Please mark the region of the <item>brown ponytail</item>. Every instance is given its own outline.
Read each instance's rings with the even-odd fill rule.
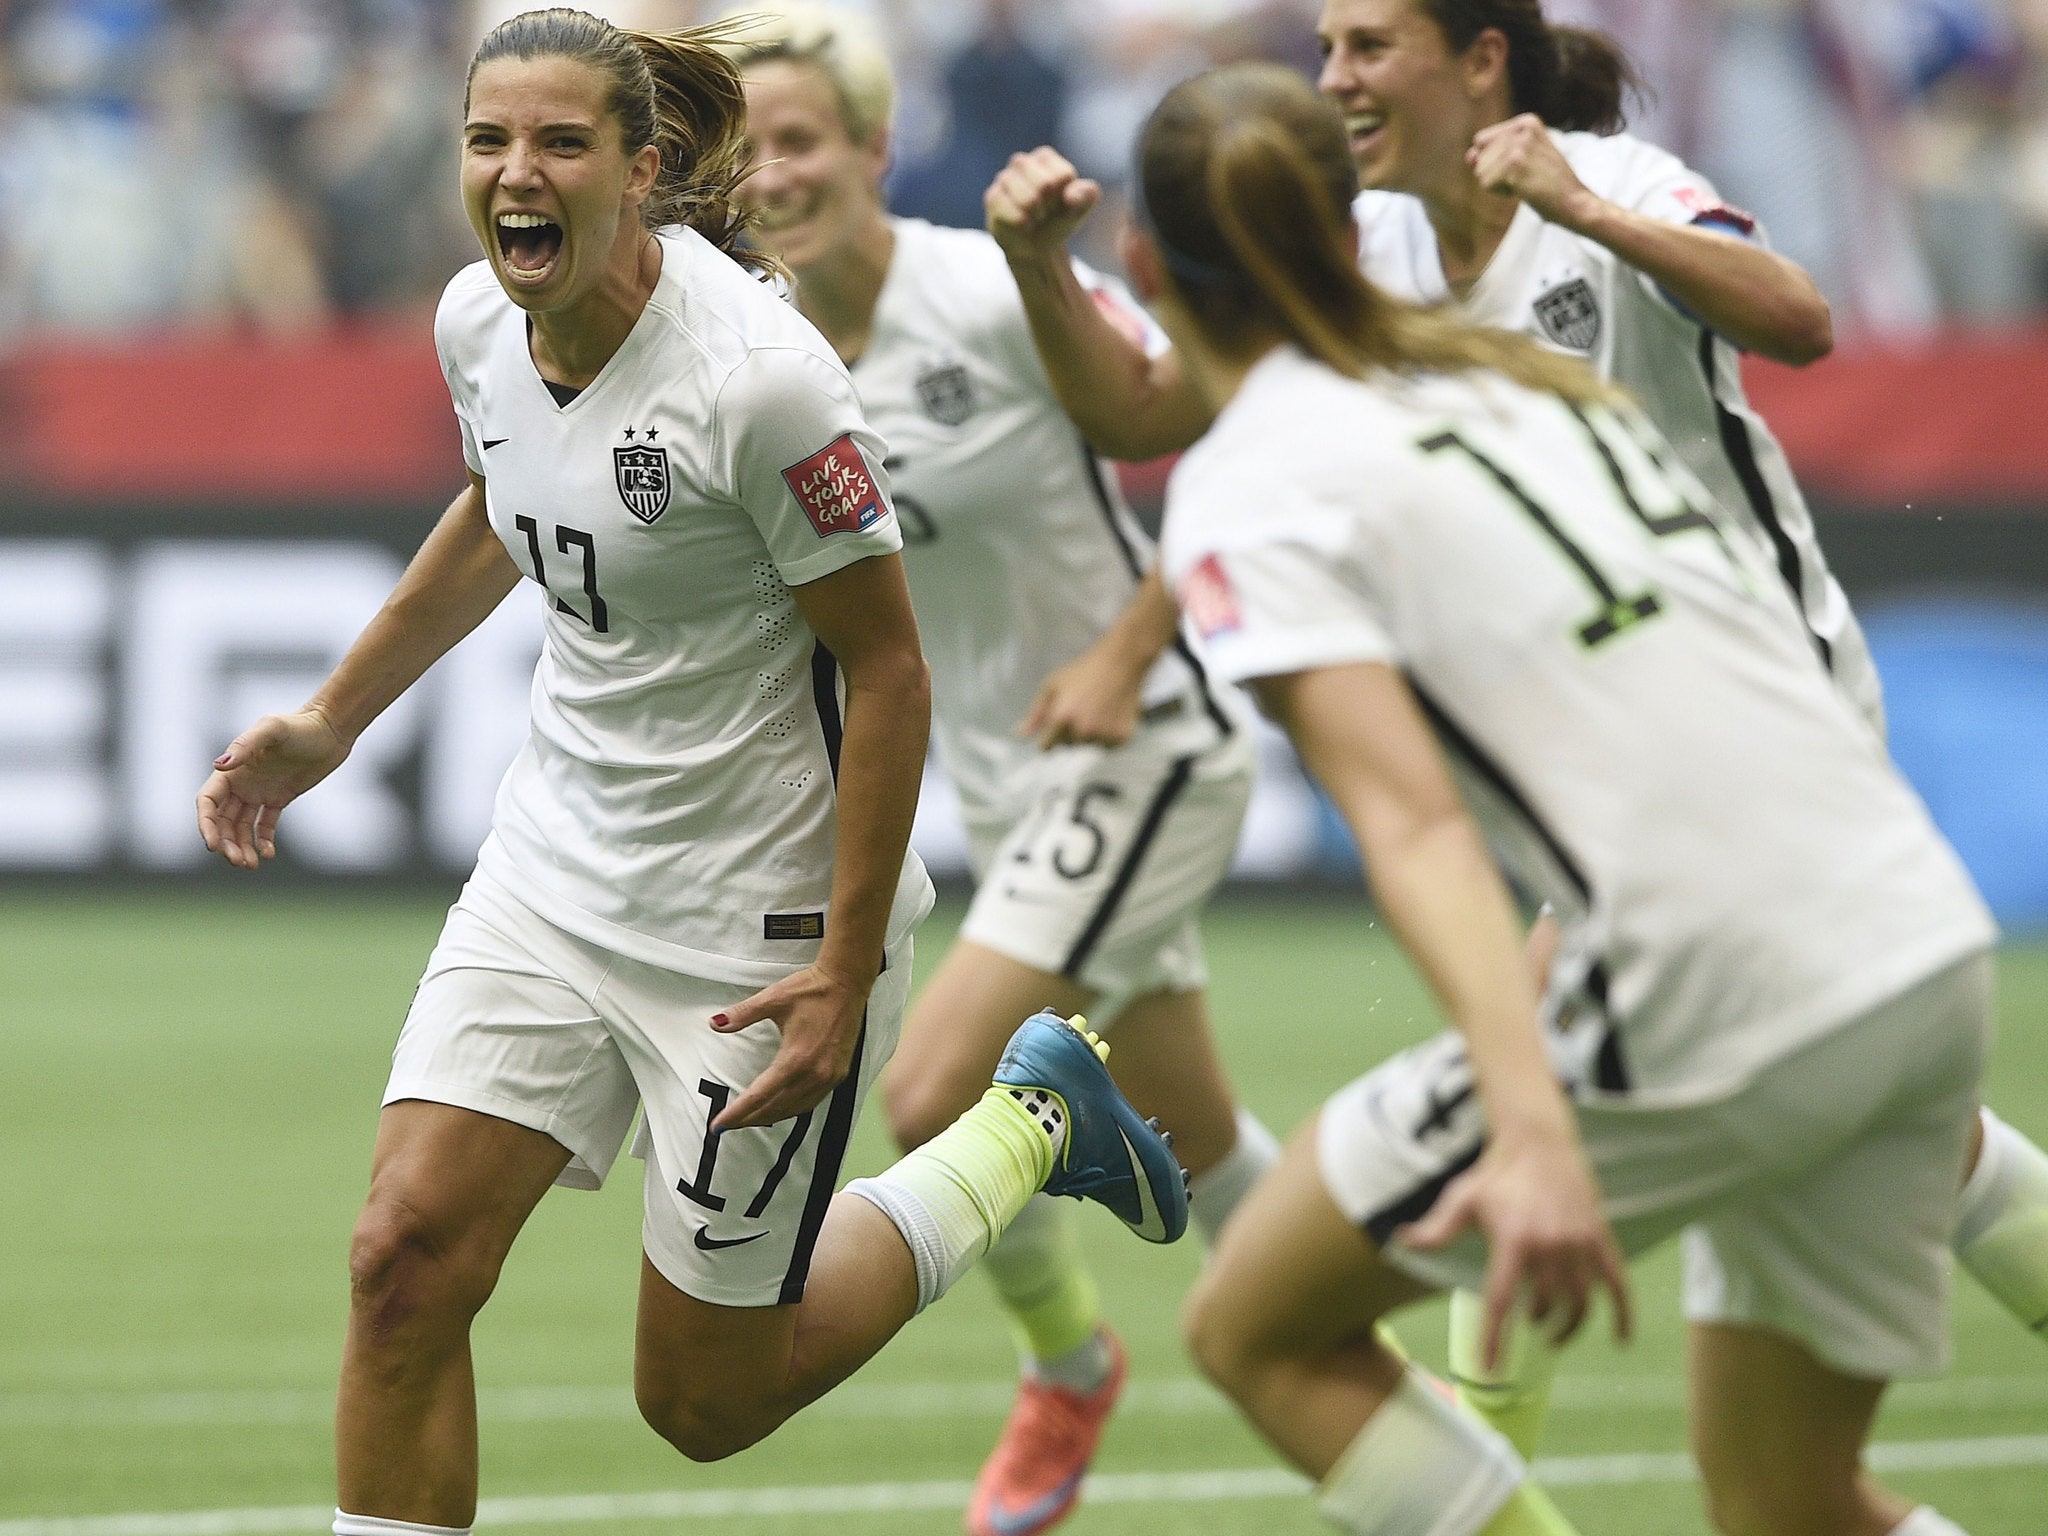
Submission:
[[[1399,373],[1489,371],[1577,402],[1605,401],[1614,393],[1579,361],[1543,350],[1525,338],[1477,327],[1397,301],[1366,281],[1355,264],[1348,236],[1355,177],[1339,116],[1298,73],[1278,65],[1241,63],[1194,77],[1171,90],[1148,121],[1140,140],[1136,210],[1174,281],[1175,291],[1203,329],[1219,342],[1275,332],[1335,370],[1359,378],[1379,369]]]
[[[654,190],[641,206],[642,222],[651,228],[677,223],[693,229],[730,257],[764,275],[782,273],[780,262],[745,242],[753,218],[732,195],[747,173],[744,93],[737,70],[720,48],[730,42],[730,28],[711,26],[664,34],[627,31],[579,10],[559,8],[524,13],[499,25],[483,39],[469,65],[468,81],[484,63],[500,58],[561,57],[584,63],[603,74],[610,85],[606,108],[620,126],[624,147],[630,155],[652,143],[661,157]]]
[[[1620,46],[1606,34],[1587,29],[1552,25],[1543,17],[1541,0],[1419,0],[1420,7],[1436,24],[1454,53],[1462,53],[1485,30],[1501,31],[1508,44],[1508,71],[1514,112],[1532,112],[1553,129],[1610,134],[1624,126],[1627,93],[1641,94],[1642,84]]]

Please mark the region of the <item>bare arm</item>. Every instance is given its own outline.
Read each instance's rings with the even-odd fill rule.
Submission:
[[[1141,711],[1143,681],[1158,657],[1173,642],[1178,630],[1178,612],[1156,565],[1144,578],[1124,611],[1087,652],[1046,677],[1019,734],[1035,739],[1041,750],[1080,742],[1119,746],[1135,733]]]
[[[1592,193],[1574,174],[1537,118],[1525,114],[1481,131],[1468,156],[1483,187],[1520,197],[1545,219],[1599,243],[1650,278],[1700,322],[1738,347],[1787,364],[1804,365],[1828,355],[1834,343],[1829,305],[1804,269],[1786,258],[1735,237],[1700,226],[1678,224],[1624,209]]]
[[[1287,729],[1304,761],[1330,794],[1360,842],[1379,907],[1463,1036],[1489,1129],[1484,1156],[1405,1237],[1416,1246],[1438,1246],[1475,1225],[1490,1238],[1487,1358],[1493,1360],[1503,1322],[1523,1281],[1531,1287],[1533,1316],[1554,1318],[1560,1337],[1579,1326],[1595,1286],[1605,1284],[1616,1300],[1618,1330],[1628,1332],[1627,1280],[1567,1103],[1554,1075],[1536,1018],[1536,999],[1511,901],[1485,844],[1450,779],[1438,747],[1403,679],[1386,665],[1356,664],[1267,679],[1256,685],[1261,704]]]
[[[868,996],[882,963],[887,924],[903,865],[920,790],[929,729],[930,687],[899,555],[867,558],[792,591],[804,618],[845,674],[846,700],[836,788],[835,849],[828,927],[815,963],[728,1010],[713,1026],[729,1032],[772,1017],[781,1029],[782,1045],[773,1063],[718,1117],[718,1128],[767,1124],[799,1114],[822,1100],[849,1072]]]
[[[1108,319],[1074,273],[1065,242],[1101,198],[1100,184],[1080,178],[1071,164],[1048,147],[1013,156],[984,196],[988,227],[1009,260],[1040,355],[1061,405],[1093,448],[1107,457],[1136,462],[1184,449],[1207,429],[1212,414],[1184,376],[1173,352],[1154,358]]]
[[[253,869],[275,853],[274,831],[281,808],[322,780],[345,760],[359,734],[435,662],[488,616],[522,576],[488,524],[483,481],[472,473],[470,486],[456,497],[414,557],[389,598],[308,702],[293,714],[265,717],[236,739],[218,759],[197,800],[199,826],[207,847],[238,867]]]

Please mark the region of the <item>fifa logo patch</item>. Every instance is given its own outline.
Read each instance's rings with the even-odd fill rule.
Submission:
[[[1602,321],[1597,299],[1590,285],[1582,278],[1573,278],[1548,290],[1535,300],[1533,308],[1544,333],[1558,346],[1578,352],[1590,352],[1600,338]]]
[[[1179,598],[1181,608],[1195,626],[1199,634],[1205,641],[1240,628],[1242,619],[1233,586],[1218,556],[1211,553],[1198,562],[1181,584]]]
[[[613,447],[616,486],[623,502],[636,519],[649,526],[663,514],[670,502],[671,486],[668,461],[665,448],[649,446]]]
[[[782,476],[820,537],[868,528],[880,518],[885,508],[875,480],[849,433],[843,435],[816,453],[782,471]]]

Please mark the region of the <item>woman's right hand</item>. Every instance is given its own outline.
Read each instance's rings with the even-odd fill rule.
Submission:
[[[1073,164],[1048,146],[1014,154],[984,195],[987,228],[1012,264],[1052,260],[1061,256],[1067,241],[1101,199],[1101,184],[1080,176]]]
[[[291,714],[266,716],[241,735],[215,760],[214,768],[197,796],[198,824],[207,848],[239,868],[256,869],[264,858],[275,857],[275,830],[279,812],[292,800],[321,781],[346,759],[352,745],[318,709],[305,709]]]
[[[1483,1231],[1489,1246],[1482,1359],[1490,1370],[1496,1367],[1505,1330],[1522,1290],[1527,1287],[1529,1316],[1561,1344],[1576,1332],[1588,1312],[1596,1289],[1605,1288],[1612,1297],[1616,1335],[1625,1342],[1633,1330],[1626,1264],[1604,1214],[1598,1184],[1573,1131],[1567,1129],[1494,1134],[1474,1167],[1450,1183],[1423,1218],[1395,1234],[1404,1245],[1421,1250],[1440,1250],[1468,1230]]]

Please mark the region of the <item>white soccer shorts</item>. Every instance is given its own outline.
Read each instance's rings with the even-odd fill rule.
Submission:
[[[814,1247],[860,1107],[897,1042],[910,987],[913,945],[907,936],[890,951],[872,993],[854,1070],[823,1104],[792,1120],[710,1136],[708,1122],[773,1059],[780,1035],[767,1021],[730,1036],[710,1029],[709,1017],[757,991],[753,986],[683,975],[615,954],[556,928],[493,883],[473,877],[447,919],[399,1038],[384,1104],[412,1098],[464,1107],[541,1131],[573,1154],[558,1184],[597,1189],[615,1161],[638,1106],[647,1112],[635,1151],[646,1158],[644,1247],[655,1268],[684,1293],[714,1304],[749,1307],[800,1301]]]
[[[1107,1024],[1130,999],[1156,991],[1195,991],[1208,980],[1199,931],[1199,912],[1229,869],[1253,786],[1256,751],[1249,722],[1239,717],[1221,740],[1212,719],[1192,702],[1181,714],[1142,727],[1130,742],[1116,748],[1060,748],[1039,759],[1029,791],[1017,798],[1030,809],[1015,819],[969,817],[969,835],[977,888],[960,935],[1044,973],[1069,977],[1096,991],[1101,1000],[1090,1014]]]
[[[1796,1337],[1839,1372],[1875,1379],[1936,1375],[1948,1364],[1948,1249],[1989,1033],[1993,962],[1981,954],[1939,972],[1891,1001],[1768,1067],[1727,1098],[1672,1107],[1633,1105],[1622,1095],[1601,1095],[1576,1104],[1578,1125],[1618,1241],[1631,1258],[1684,1229],[1686,1316],[1692,1321],[1761,1327]],[[1462,1040],[1447,1033],[1397,1056],[1334,1094],[1321,1110],[1317,1133],[1321,1178],[1334,1201],[1400,1268],[1435,1286],[1479,1288],[1487,1254],[1473,1233],[1444,1250],[1425,1254],[1390,1240],[1397,1228],[1420,1217],[1481,1152],[1484,1128]]]

